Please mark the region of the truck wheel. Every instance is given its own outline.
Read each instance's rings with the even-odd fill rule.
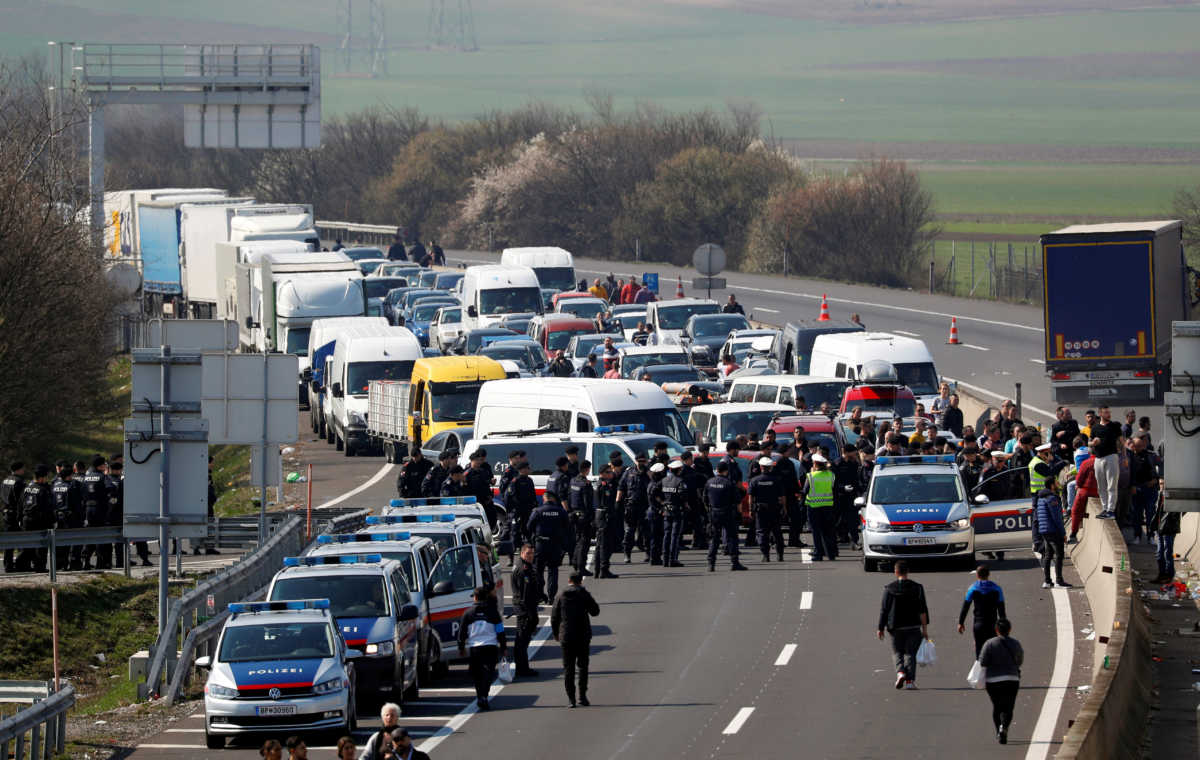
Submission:
[[[349,441],[343,441],[344,456],[349,457],[355,456],[357,452],[357,448],[351,445]]]
[[[336,433],[328,423],[322,418],[321,425],[322,434],[328,444],[336,444]]]
[[[997,552],[995,553],[995,557],[997,561],[1003,561],[1005,557],[1005,552],[1001,551],[1002,552]]]
[[[343,451],[345,447],[343,439],[339,436],[337,436],[336,432],[331,430],[331,434],[334,438],[335,448],[336,451]],[[346,455],[349,456],[348,452]]]
[[[226,741],[225,737],[217,735],[213,735],[206,732],[205,737],[206,745],[207,749],[214,750],[224,749],[226,745]]]
[[[864,556],[863,559],[863,568],[865,572],[874,573],[877,569],[877,560]]]

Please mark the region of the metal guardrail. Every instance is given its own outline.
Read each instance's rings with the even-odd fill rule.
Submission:
[[[31,706],[0,722],[0,757],[5,758],[13,757],[17,760],[49,760],[60,755],[65,749],[66,733],[66,712],[75,705],[76,697],[74,686],[66,685],[56,692],[52,692],[48,682],[0,681],[0,702],[32,702]]]
[[[315,227],[321,239],[327,241],[341,240],[345,245],[358,244],[367,244],[378,245],[387,246],[393,241],[397,228],[393,225],[374,225],[335,221],[315,221]]]
[[[105,527],[99,528],[52,529],[40,531],[28,531],[0,533],[0,550],[43,549],[47,550],[47,565],[51,582],[57,581],[57,548],[68,546],[82,546],[100,544],[119,544],[125,541],[121,527]],[[128,576],[130,565],[126,555],[124,565]]]

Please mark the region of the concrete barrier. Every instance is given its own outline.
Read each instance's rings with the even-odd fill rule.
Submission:
[[[1143,604],[1132,596],[1132,583],[1125,541],[1115,521],[1094,519],[1099,510],[1098,500],[1091,499],[1080,542],[1071,548],[1070,558],[1083,579],[1096,633],[1091,689],[1066,736],[1056,758],[1094,760],[1139,756],[1149,710],[1153,682],[1149,628]]]
[[[1190,512],[1184,514],[1181,523],[1181,532],[1176,536],[1174,548],[1176,554],[1181,558],[1190,562],[1194,565],[1200,564],[1200,513]]]

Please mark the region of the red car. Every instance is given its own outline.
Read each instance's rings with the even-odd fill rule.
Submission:
[[[543,348],[546,352],[551,357],[565,349],[572,336],[579,334],[594,334],[596,330],[596,324],[590,320],[567,314],[549,314],[535,317],[530,326],[530,334]]]
[[[777,442],[790,444],[794,442],[794,433],[797,427],[803,428],[805,441],[801,448],[805,452],[811,444],[815,443],[828,449],[831,462],[839,461],[846,442],[841,424],[825,415],[793,415],[775,418],[767,429],[775,432]]]
[[[916,401],[913,393],[907,386],[890,384],[870,385],[865,384],[852,386],[846,389],[840,409],[841,416],[846,417],[852,414],[855,408],[861,408],[863,416],[890,419],[898,416],[907,418],[916,416]]]

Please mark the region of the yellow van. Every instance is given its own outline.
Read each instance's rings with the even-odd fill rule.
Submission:
[[[479,390],[484,381],[506,379],[506,372],[500,363],[490,358],[478,356],[449,356],[418,359],[414,364],[411,379],[409,427],[408,436],[412,446],[420,446],[422,442],[445,430],[473,426]]]

